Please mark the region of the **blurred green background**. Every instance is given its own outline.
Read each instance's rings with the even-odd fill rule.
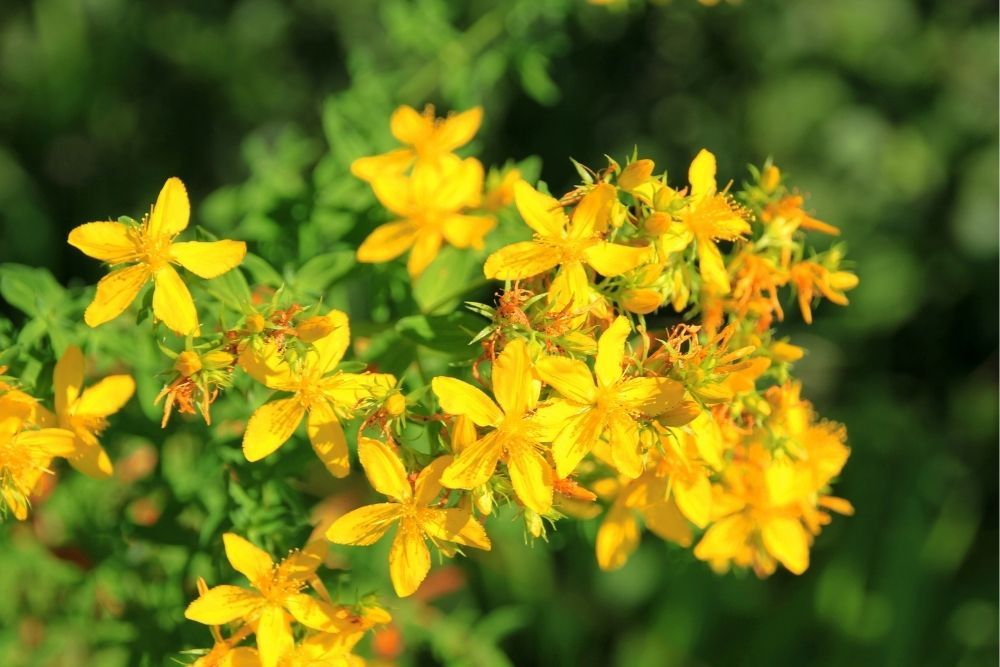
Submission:
[[[331,248],[347,249],[381,218],[366,187],[347,174],[350,159],[391,147],[386,120],[396,104],[434,102],[443,110],[484,105],[487,119],[473,147],[487,165],[541,156],[542,177],[558,192],[576,179],[569,157],[594,166],[635,146],[681,182],[690,158],[704,145],[719,155],[721,178],[743,179],[746,165],[772,155],[820,218],[840,227],[862,281],[845,310],[824,303],[810,329],[791,316],[783,330],[811,352],[797,367],[808,396],[825,416],[847,423],[854,453],[835,491],[855,503],[857,516],[837,519],[816,542],[809,572],[758,581],[751,575],[715,576],[691,555],[648,537],[624,570],[601,574],[592,557],[593,524],[564,524],[547,545],[523,546],[518,525],[494,519],[490,528],[506,546],[459,565],[466,589],[433,600],[444,616],[416,602],[393,608],[404,630],[404,665],[997,665],[998,643],[997,132],[997,4],[970,0],[753,0],[704,8],[693,0],[598,7],[576,0],[383,0],[193,0],[159,3],[118,0],[39,0],[0,4],[0,260],[48,268],[75,291],[99,278],[100,267],[64,243],[67,231],[80,222],[145,211],[167,175],[186,181],[201,225],[245,240],[277,266],[297,266]],[[216,500],[199,497],[205,516],[187,509],[203,482],[240,457],[231,433],[221,435],[230,450],[205,448],[199,424],[173,424],[168,439],[134,404],[107,446],[133,478],[115,485],[66,474],[32,524],[3,526],[0,546],[0,665],[169,665],[179,650],[209,644],[206,630],[181,618],[196,571],[216,580],[233,576],[219,556],[219,534],[230,527],[266,532],[249,507],[295,504],[287,498],[243,497],[220,481]],[[378,299],[354,290],[351,315],[378,320]],[[147,502],[163,519],[149,522]],[[277,464],[291,474],[297,458]]]

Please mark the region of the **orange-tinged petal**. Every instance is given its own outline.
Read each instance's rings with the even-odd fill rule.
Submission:
[[[407,270],[412,279],[420,276],[438,255],[443,238],[440,232],[435,230],[422,230],[417,234],[407,262]]]
[[[190,620],[209,625],[219,625],[247,617],[264,603],[264,599],[258,594],[235,586],[227,585],[221,585],[209,589],[187,607],[184,616]]]
[[[76,399],[79,395],[83,384],[84,374],[84,358],[81,349],[74,345],[67,348],[55,366],[53,380],[54,401],[57,414],[65,414],[68,408]]]
[[[361,546],[368,546],[378,541],[401,515],[401,505],[397,503],[382,503],[360,507],[338,518],[329,528],[326,533],[327,539],[338,544]]]
[[[393,542],[389,556],[390,575],[396,594],[400,597],[406,597],[415,592],[426,576],[430,568],[430,554],[421,531],[411,520],[404,520]]]
[[[283,656],[294,648],[294,639],[290,625],[288,616],[282,607],[270,604],[265,606],[261,614],[255,631],[260,659],[261,667],[276,667]]]
[[[627,246],[603,241],[599,242],[586,248],[584,255],[588,264],[600,274],[609,277],[618,276],[634,269],[653,258],[653,254],[649,246]]]
[[[374,263],[390,261],[401,255],[412,246],[415,241],[417,233],[417,227],[408,221],[404,220],[384,224],[376,228],[362,243],[357,252],[357,258],[359,262]]]
[[[491,550],[491,542],[482,524],[474,518],[467,509],[453,508],[434,510],[421,517],[420,529],[435,539],[442,540],[485,550]]]
[[[147,265],[139,264],[113,271],[99,281],[94,298],[85,311],[84,317],[86,324],[92,327],[96,327],[115,318],[127,309],[134,300],[138,293],[150,278],[150,274]]]
[[[226,555],[233,568],[245,576],[254,585],[269,578],[274,564],[269,554],[239,535],[232,533],[224,533],[223,539]]]
[[[674,542],[685,547],[691,546],[692,538],[691,529],[684,517],[680,512],[674,502],[661,501],[645,506],[642,510],[643,517],[648,528],[654,533],[663,539]]]
[[[482,122],[483,108],[478,106],[466,111],[450,115],[441,121],[436,128],[434,137],[436,148],[441,151],[450,151],[465,145],[475,136]]]
[[[447,376],[439,376],[432,379],[432,389],[437,397],[443,411],[452,415],[464,415],[468,417],[478,426],[496,426],[503,420],[503,415],[500,409],[484,392],[467,383]]]
[[[346,477],[350,471],[350,464],[348,446],[344,432],[333,406],[327,401],[322,401],[313,402],[308,411],[307,429],[310,442],[317,456],[327,469],[334,477],[341,478]]]
[[[540,514],[546,513],[552,505],[553,491],[553,480],[552,469],[542,456],[528,443],[521,441],[514,441],[507,444],[508,455],[506,461],[513,488],[520,501],[529,508]]]
[[[186,286],[176,271],[170,266],[164,266],[154,273],[154,279],[155,283],[152,302],[154,315],[173,331],[181,335],[199,335],[199,327],[197,313],[193,299]]]
[[[506,416],[522,415],[536,407],[542,385],[534,376],[531,359],[524,339],[515,339],[508,344],[493,364],[492,373],[492,383],[495,397]]]
[[[290,438],[305,415],[305,410],[295,397],[273,401],[258,408],[250,418],[243,439],[243,451],[248,461],[258,461],[273,452]]]
[[[485,483],[492,475],[495,469],[503,448],[503,443],[494,431],[489,433],[463,450],[445,470],[441,478],[441,484],[446,487],[451,488],[472,489]]]
[[[580,201],[574,209],[568,231],[568,236],[573,239],[590,239],[596,234],[601,234],[607,230],[609,214],[612,203],[617,199],[617,190],[608,183],[600,183],[592,188]]]
[[[412,149],[398,149],[379,155],[359,158],[353,161],[350,167],[352,175],[369,183],[380,177],[389,174],[398,174],[406,170],[413,162],[416,156]]]
[[[390,131],[395,138],[402,143],[412,145],[424,143],[430,136],[434,129],[433,119],[427,117],[420,113],[412,107],[407,105],[402,105],[393,112],[390,118]]]
[[[239,265],[243,260],[246,254],[246,245],[243,241],[221,240],[212,242],[185,242],[175,243],[170,246],[169,252],[171,259],[201,278],[210,279],[217,277],[229,271]]]
[[[692,187],[692,194],[695,198],[713,194],[716,190],[716,174],[717,168],[715,155],[705,149],[701,149],[690,165],[688,177]]]
[[[604,412],[596,409],[588,409],[568,419],[565,425],[552,442],[552,453],[556,466],[557,475],[561,478],[565,478],[572,473],[580,462],[591,450],[604,429]]]
[[[629,557],[639,544],[640,533],[638,524],[630,510],[622,504],[615,503],[608,512],[598,531],[596,539],[596,555],[600,568],[607,571],[621,568],[625,565]]]
[[[77,248],[89,256],[113,264],[134,260],[137,254],[137,249],[128,234],[128,227],[123,224],[109,221],[87,223],[74,228],[68,236],[68,243]]]
[[[442,224],[442,231],[446,240],[452,245],[459,248],[470,248],[481,249],[484,245],[484,236],[496,226],[496,221],[493,217],[452,214],[447,217]]]
[[[638,426],[632,417],[623,411],[614,411],[608,417],[608,438],[614,465],[622,474],[630,478],[636,478],[642,473],[643,463],[640,451],[640,444]]]
[[[358,455],[367,477],[373,488],[383,494],[400,502],[404,502],[412,497],[413,493],[403,464],[398,455],[385,444],[375,439],[360,436],[358,444]]]
[[[492,253],[487,259],[484,265],[484,276],[490,279],[507,280],[522,280],[545,272],[556,266],[560,260],[560,253],[554,247],[535,241],[525,241],[508,245]]]
[[[605,332],[598,338],[598,350],[595,362],[595,373],[600,387],[610,387],[621,378],[625,351],[624,347],[627,340],[632,331],[631,323],[625,317],[619,316]]]
[[[557,200],[550,196],[543,194],[524,181],[519,181],[514,186],[515,204],[524,221],[541,237],[552,239],[560,239],[564,237],[568,221],[563,209]]]
[[[135,391],[135,382],[131,376],[125,375],[112,375],[103,379],[83,392],[72,406],[73,414],[78,415],[104,417],[118,412],[130,399]]]
[[[684,393],[683,385],[671,379],[658,377],[640,377],[623,381],[616,388],[616,398],[630,410],[639,412],[648,417],[654,417],[666,411],[681,401]]]
[[[149,220],[148,232],[151,237],[162,236],[174,236],[187,228],[190,216],[190,205],[186,189],[181,180],[175,177],[170,177],[165,183],[158,196]]]
[[[557,356],[545,356],[536,363],[536,370],[540,378],[547,384],[555,389],[563,397],[579,404],[590,404],[595,400],[596,388],[591,371],[583,361]]]
[[[768,552],[784,565],[787,569],[795,574],[802,574],[809,566],[809,537],[807,531],[798,520],[790,518],[773,516],[762,521],[761,530],[761,535],[764,545]]]

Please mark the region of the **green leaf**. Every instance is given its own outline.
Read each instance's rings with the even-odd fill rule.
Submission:
[[[481,328],[482,324],[479,319],[464,311],[458,311],[445,315],[415,315],[402,318],[396,323],[396,330],[405,338],[424,347],[458,356],[473,356],[477,350],[469,345],[470,341]]]
[[[323,294],[329,286],[347,274],[356,264],[354,249],[340,248],[314,257],[305,263],[295,275],[294,279],[291,283],[291,287],[296,294],[318,296]]]

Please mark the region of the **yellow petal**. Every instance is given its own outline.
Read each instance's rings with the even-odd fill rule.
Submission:
[[[277,667],[282,657],[294,648],[294,641],[288,617],[284,609],[276,605],[270,605],[265,606],[260,616],[256,629],[257,646],[262,667]]]
[[[496,221],[493,217],[452,214],[447,217],[442,224],[442,231],[446,240],[452,245],[459,248],[470,248],[481,249],[484,244],[484,236],[496,226]]]
[[[370,184],[377,199],[387,210],[402,218],[410,218],[413,214],[421,212],[425,207],[418,202],[414,193],[414,179],[400,173],[389,173],[377,176]]]
[[[578,404],[589,404],[595,401],[596,389],[591,371],[583,361],[558,356],[545,356],[536,363],[536,370],[540,378],[547,384],[555,389],[563,397]]]
[[[575,327],[580,325],[588,307],[592,291],[583,264],[578,261],[570,261],[561,266],[550,286],[547,299],[553,311],[564,311],[578,318],[580,322],[576,322]]]
[[[505,415],[509,416],[522,415],[536,407],[542,385],[534,376],[531,359],[525,341],[521,339],[515,339],[508,344],[492,365],[492,382],[494,394]]]
[[[464,207],[478,207],[482,196],[484,170],[481,162],[475,158],[460,159],[453,155],[444,155],[434,164],[427,165],[419,164],[414,168],[412,179],[412,190],[414,201],[419,209],[441,212],[455,212]]]
[[[587,263],[600,274],[610,277],[618,276],[634,269],[653,258],[649,246],[638,247],[621,245],[604,241],[599,242],[587,248],[584,252]]]
[[[312,351],[309,356],[311,364],[325,373],[333,370],[340,363],[350,344],[350,330],[348,314],[338,310],[331,310],[325,315],[333,329],[325,336],[313,342]],[[314,362],[312,356],[316,355]]]
[[[616,383],[622,375],[624,356],[624,346],[632,330],[631,323],[624,317],[620,315],[600,337],[598,341],[598,350],[595,362],[595,373],[600,387],[609,387]]]
[[[334,477],[341,478],[346,477],[350,471],[350,465],[348,447],[345,435],[336,413],[328,401],[317,401],[310,406],[308,413],[307,429],[310,442],[317,456],[327,469]]]
[[[293,552],[278,565],[278,577],[305,584],[315,573],[324,560],[328,551],[328,542],[323,539],[315,539],[307,543],[303,549]]]
[[[258,461],[273,452],[290,438],[303,418],[305,410],[295,397],[273,401],[258,408],[250,418],[243,439],[243,451],[248,461]]]
[[[744,547],[751,534],[752,526],[747,518],[740,513],[722,519],[711,525],[703,536],[694,550],[694,555],[701,560],[710,561],[724,561],[733,559]]]
[[[724,440],[718,424],[710,413],[703,410],[690,424],[693,435],[694,443],[699,455],[704,461],[717,470],[721,469],[723,465]]]
[[[178,274],[171,266],[164,266],[154,273],[153,311],[155,316],[169,328],[180,335],[199,335],[198,317],[194,302],[190,293]]]
[[[374,263],[390,261],[401,255],[413,245],[417,232],[417,227],[410,222],[403,220],[384,224],[378,227],[366,238],[357,251],[357,258],[359,262]]]
[[[125,405],[135,392],[135,382],[131,376],[125,375],[113,375],[103,379],[83,392],[73,406],[73,414],[80,415],[105,417],[117,412]]]
[[[552,469],[542,456],[529,443],[515,441],[507,444],[507,465],[513,488],[520,501],[529,508],[540,514],[546,513],[552,505],[553,489]]]
[[[398,174],[404,171],[412,164],[415,157],[414,151],[407,149],[398,149],[379,155],[359,158],[353,161],[350,167],[352,175],[364,181],[371,182],[380,177],[389,174]]]
[[[76,437],[73,432],[59,428],[44,428],[39,430],[23,431],[17,434],[12,441],[15,451],[28,449],[32,450],[31,455],[41,456],[42,458],[55,456],[64,457],[72,456],[76,449]],[[29,483],[29,487],[35,486]]]
[[[420,276],[438,255],[442,241],[442,236],[439,231],[429,230],[421,230],[416,237],[407,262],[407,270],[412,279]]]
[[[437,397],[443,411],[452,415],[466,415],[478,426],[496,426],[503,420],[503,415],[500,409],[485,393],[469,384],[456,379],[444,376],[432,378],[432,389]]]
[[[383,494],[400,502],[404,502],[412,497],[413,493],[403,464],[398,455],[385,444],[375,439],[360,436],[358,444],[358,454],[367,477],[373,488]]]
[[[219,625],[247,617],[265,602],[259,594],[232,585],[220,585],[208,590],[188,606],[184,614],[187,619],[209,625]]]
[[[254,342],[244,346],[240,353],[239,364],[242,369],[256,381],[272,389],[280,389],[288,391],[293,391],[295,386],[291,370],[276,344],[271,341],[258,343]]]
[[[150,276],[148,269],[145,265],[139,264],[113,271],[99,281],[93,301],[87,308],[84,315],[85,322],[92,327],[96,327],[115,318],[127,309]]]
[[[74,468],[86,475],[96,479],[105,479],[113,475],[113,464],[105,451],[95,438],[89,440],[77,437],[76,444],[76,451],[66,459]]]
[[[211,242],[184,242],[172,244],[169,249],[170,258],[198,276],[207,279],[212,279],[225,273],[239,265],[244,259],[246,252],[246,245],[243,241],[223,240]]]
[[[487,259],[484,265],[484,276],[490,279],[507,280],[522,280],[546,272],[558,264],[560,260],[560,255],[558,251],[550,246],[533,241],[525,241],[508,245],[491,254]]]
[[[652,175],[655,165],[653,161],[648,159],[641,159],[629,163],[619,175],[617,183],[620,188],[627,191],[632,190],[644,184],[649,181]]]
[[[714,194],[716,187],[716,173],[717,169],[715,156],[705,149],[701,149],[690,165],[688,177],[692,187],[691,194],[695,197]]]
[[[368,546],[378,541],[401,515],[401,505],[397,503],[382,503],[360,507],[338,518],[329,528],[326,533],[327,540],[339,544],[362,546]]]
[[[441,478],[441,484],[446,487],[451,488],[472,489],[483,484],[492,476],[502,451],[503,444],[494,430],[463,450],[445,470]]]
[[[678,508],[685,517],[700,528],[705,528],[711,517],[712,496],[711,484],[706,476],[697,475],[689,480],[673,479],[673,494]]]
[[[445,469],[453,462],[454,456],[439,456],[424,468],[419,474],[414,484],[414,504],[421,507],[429,505],[436,499],[442,490],[441,479]],[[459,417],[457,421],[465,418]]]
[[[165,183],[158,196],[149,220],[148,232],[151,237],[162,236],[173,236],[184,230],[188,226],[190,215],[190,205],[185,187],[181,180],[175,177],[171,177]]]
[[[524,221],[542,238],[559,239],[563,238],[568,221],[562,207],[557,200],[550,196],[541,193],[524,181],[519,181],[514,186],[515,204]]]
[[[344,625],[337,610],[333,605],[303,593],[289,595],[284,602],[285,609],[290,613],[293,618],[305,627],[324,632],[338,632]]]
[[[78,226],[71,231],[68,237],[68,243],[77,248],[89,256],[113,264],[135,260],[137,253],[137,249],[128,234],[128,226],[115,222],[92,222]]]
[[[761,530],[761,535],[764,545],[768,552],[784,565],[787,569],[795,574],[802,574],[809,566],[809,537],[807,531],[798,520],[784,517],[769,517],[762,521]]]
[[[684,391],[683,384],[667,378],[640,377],[623,381],[616,388],[616,398],[630,410],[639,412],[648,417],[657,416],[680,402],[683,397]]]
[[[430,570],[430,554],[423,537],[417,526],[408,520],[401,523],[400,529],[393,542],[389,556],[390,575],[396,594],[400,597],[406,597],[415,592]]]
[[[57,363],[54,370],[53,383],[54,398],[56,413],[61,415],[66,413],[68,408],[78,397],[83,384],[84,374],[84,357],[80,348],[74,345],[67,348]]]
[[[630,478],[636,478],[642,473],[643,467],[637,423],[625,411],[616,411],[609,414],[608,427],[608,438],[614,464],[620,473]]]
[[[613,202],[617,200],[617,190],[608,183],[600,183],[592,188],[580,201],[574,209],[568,232],[569,237],[575,239],[590,239],[596,234],[602,234],[607,230],[609,213]]]
[[[245,576],[255,586],[269,579],[274,563],[269,554],[242,537],[234,533],[224,533],[223,538],[226,555],[233,568]]]
[[[711,240],[699,238],[697,246],[699,262],[699,271],[704,282],[716,295],[724,295],[730,292],[730,282],[724,261],[718,248]]]
[[[483,114],[483,108],[478,106],[463,112],[451,115],[439,122],[435,135],[436,148],[441,151],[451,151],[468,143],[475,135],[481,125]]]
[[[594,409],[588,409],[567,420],[563,429],[559,431],[552,443],[552,453],[556,466],[557,475],[561,478],[565,478],[572,473],[580,462],[591,450],[605,428],[603,411]]]
[[[607,571],[622,568],[638,545],[640,537],[639,526],[629,509],[622,504],[615,503],[608,512],[598,531],[596,539],[596,555],[600,568]]]
[[[654,533],[663,539],[674,542],[684,547],[690,546],[692,539],[691,529],[684,517],[679,511],[674,502],[659,501],[642,508],[642,513],[647,527]]]
[[[402,105],[393,112],[390,118],[390,131],[395,138],[402,143],[412,145],[424,143],[430,136],[434,128],[433,120],[426,117],[408,105]]]
[[[491,550],[491,543],[484,528],[480,522],[475,519],[467,509],[453,508],[434,510],[421,517],[421,529],[433,538],[454,543],[486,550]]]

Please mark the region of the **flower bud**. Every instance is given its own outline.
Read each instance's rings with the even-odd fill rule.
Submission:
[[[776,361],[783,362],[793,362],[802,358],[804,351],[801,347],[781,341],[776,341],[771,346],[771,352],[772,356]]]
[[[653,205],[655,210],[660,211],[668,211],[677,193],[671,188],[665,186],[657,189],[653,197]]]
[[[246,317],[245,324],[246,330],[252,334],[260,333],[265,329],[266,322],[263,316],[255,312]]]
[[[770,194],[774,192],[780,184],[781,177],[780,170],[775,166],[771,165],[763,170],[760,180],[760,185],[766,194]]]
[[[622,306],[630,312],[643,315],[653,312],[659,307],[663,300],[661,294],[655,290],[643,288],[638,289],[632,289],[625,292],[622,299]]]
[[[630,191],[639,186],[645,183],[650,179],[655,165],[653,161],[648,159],[640,159],[629,164],[622,172],[618,179],[618,185],[622,190]]]
[[[185,377],[189,377],[202,369],[202,363],[197,353],[190,351],[183,351],[177,357],[174,364],[174,369]]]
[[[655,212],[645,219],[643,226],[646,232],[653,235],[661,235],[668,231],[671,225],[672,219],[668,214],[661,212]]]
[[[394,393],[389,396],[385,403],[385,409],[387,414],[393,417],[397,417],[403,414],[406,408],[406,401],[404,396],[399,393]]]

